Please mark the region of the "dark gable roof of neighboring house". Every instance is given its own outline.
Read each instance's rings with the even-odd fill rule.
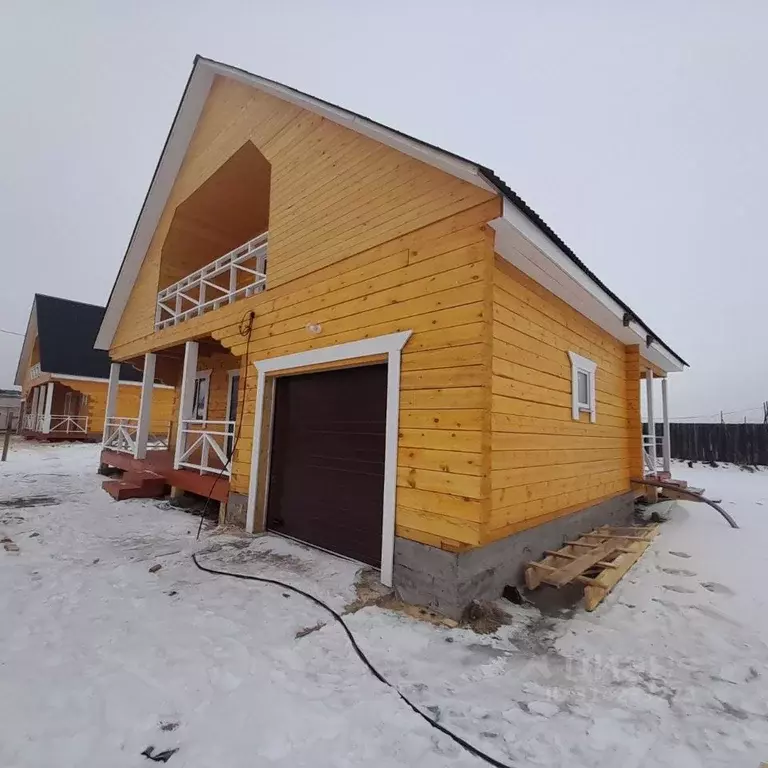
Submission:
[[[103,307],[36,293],[35,302],[41,370],[46,373],[108,379],[111,363],[108,352],[95,349],[93,345],[105,312]],[[121,367],[120,380],[141,381],[141,372],[125,363]]]

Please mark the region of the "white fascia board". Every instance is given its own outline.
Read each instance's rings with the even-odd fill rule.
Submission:
[[[109,378],[82,376],[53,373],[49,374],[53,380],[64,380],[81,381],[109,383]],[[120,379],[119,386],[142,386],[142,382],[139,381],[125,380]],[[158,389],[175,389],[174,386],[156,383],[153,386]]]
[[[36,299],[33,302],[22,346],[14,380],[14,384],[18,386],[22,386],[26,376],[29,361],[33,347],[34,340],[38,333],[37,328]]]
[[[647,330],[633,320],[628,326],[624,325],[624,308],[587,274],[555,243],[509,201],[505,199],[502,216],[490,223],[496,232],[496,249],[497,253],[614,337],[626,344],[640,344],[644,357],[666,372],[678,372],[683,370],[683,363],[664,347],[646,344]]]
[[[447,173],[488,191],[498,193],[497,189],[481,176],[477,166],[438,149],[430,147],[403,135],[398,132],[341,108],[335,107],[315,98],[269,80],[221,64],[204,61],[202,65],[208,67],[213,74],[229,78],[262,91],[301,108],[314,113]]]
[[[213,81],[213,74],[198,63],[191,78],[177,117],[173,125],[146,200],[141,210],[134,234],[130,242],[94,345],[96,349],[109,350],[121,317],[163,211],[193,135]]]
[[[95,349],[109,350],[121,317],[194,132],[215,76],[225,77],[257,89],[319,115],[485,190],[498,194],[497,189],[481,175],[477,166],[438,149],[426,146],[395,131],[287,87],[229,66],[198,58],[162,154],[146,200],[140,213],[137,225],[123,261],[98,334],[94,344]]]

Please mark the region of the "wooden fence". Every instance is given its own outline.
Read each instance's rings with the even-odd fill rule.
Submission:
[[[768,425],[755,423],[735,423],[731,424],[711,423],[673,423],[670,426],[671,457],[679,459],[703,461],[728,462],[737,464],[768,465]],[[657,434],[662,435],[662,424],[657,424]]]

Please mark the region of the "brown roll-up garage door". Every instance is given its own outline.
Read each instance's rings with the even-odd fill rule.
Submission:
[[[380,565],[384,471],[387,365],[375,365],[277,378],[276,385],[267,516],[267,528],[375,566]]]

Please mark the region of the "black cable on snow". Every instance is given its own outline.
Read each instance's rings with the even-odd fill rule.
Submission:
[[[206,573],[269,584],[291,591],[304,597],[327,612],[341,626],[357,656],[375,678],[380,682],[393,690],[404,703],[431,726],[445,735],[468,752],[496,768],[512,768],[509,764],[503,763],[480,750],[426,714],[412,702],[372,664],[359,645],[351,631],[341,615],[317,597],[296,587],[278,580],[212,568],[201,564],[196,554],[192,554],[192,559],[198,569]]]

